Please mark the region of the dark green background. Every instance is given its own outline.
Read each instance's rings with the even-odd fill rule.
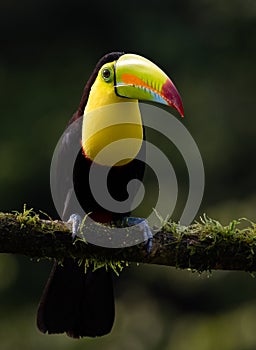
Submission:
[[[77,107],[83,87],[98,59],[107,52],[118,50],[141,54],[158,64],[172,77],[182,96],[185,109],[184,123],[197,143],[203,158],[206,175],[206,187],[204,199],[197,218],[204,212],[226,224],[230,219],[244,217],[255,220],[256,210],[255,177],[256,173],[255,152],[256,119],[255,114],[256,42],[256,4],[253,0],[189,1],[111,1],[107,2],[67,1],[13,1],[2,0],[0,4],[0,109],[1,127],[0,150],[0,211],[22,210],[24,203],[36,210],[41,209],[56,218],[49,187],[49,168],[54,147],[68,120]],[[76,341],[63,335],[49,336],[40,334],[35,327],[36,308],[50,265],[31,261],[27,258],[1,254],[0,261],[0,350],[28,349],[70,349],[199,350],[251,350],[256,348],[256,280],[246,273],[228,272],[214,272],[209,276],[165,267],[143,266],[131,266],[116,280],[117,312],[116,322],[111,335],[95,340],[87,339]]]

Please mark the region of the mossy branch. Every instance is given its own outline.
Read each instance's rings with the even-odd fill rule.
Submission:
[[[60,221],[44,220],[31,210],[24,209],[24,213],[0,213],[0,253],[7,253],[20,254],[39,259],[47,258],[48,259],[55,258],[60,261],[67,256],[87,261],[96,261],[100,264],[109,264],[110,266],[124,262],[133,262],[166,265],[181,268],[189,268],[200,272],[214,269],[231,270],[256,271],[256,224],[247,220],[235,220],[225,227],[217,221],[206,217],[201,218],[200,222],[196,222],[188,227],[184,227],[174,223],[165,223],[160,231],[155,234],[153,240],[153,247],[151,253],[147,255],[144,243],[124,248],[104,248],[89,244],[80,239],[72,240],[69,224]],[[114,229],[103,227],[106,234]],[[243,221],[247,222],[245,228],[239,228]]]

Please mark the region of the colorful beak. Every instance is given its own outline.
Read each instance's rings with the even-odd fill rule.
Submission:
[[[115,65],[115,91],[118,96],[158,103],[171,106],[177,110],[182,117],[184,116],[184,112],[181,98],[175,86],[169,77],[155,64],[141,56],[133,54],[123,54],[117,61]]]

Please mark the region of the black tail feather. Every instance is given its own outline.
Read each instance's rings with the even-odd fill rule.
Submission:
[[[48,332],[49,334],[66,332],[70,337],[77,338],[87,336],[92,337],[101,336],[107,334],[111,331],[114,320],[114,302],[112,276],[110,271],[106,271],[104,267],[94,271],[89,267],[85,273],[83,266],[79,266],[71,259],[65,259],[62,266],[55,263],[44,291],[39,305],[37,317],[37,325],[40,331],[44,333]]]

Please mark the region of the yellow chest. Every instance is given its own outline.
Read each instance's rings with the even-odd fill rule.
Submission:
[[[82,145],[85,155],[91,160],[101,165],[110,166],[116,165],[117,166],[125,165],[134,159],[137,155],[141,148],[143,140],[143,130],[141,116],[139,108],[138,101],[134,100],[130,100],[129,102],[124,102],[124,99],[117,97],[116,103],[105,104],[101,104],[101,107],[93,108],[89,105],[85,109],[82,128]]]

